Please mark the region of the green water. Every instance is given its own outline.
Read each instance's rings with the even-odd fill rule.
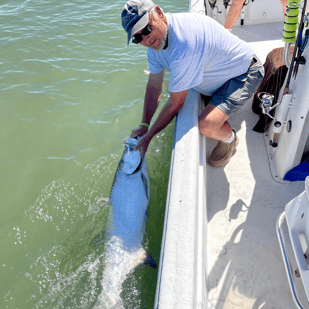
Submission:
[[[123,150],[123,142],[140,122],[145,86],[148,79],[146,49],[141,46],[126,46],[126,35],[120,24],[120,13],[125,1],[83,0],[64,1],[58,0],[1,0],[0,5],[0,145],[1,198],[0,215],[0,308],[92,308],[101,289],[102,271],[102,258],[109,207],[109,194],[115,171]],[[154,258],[159,261],[174,124],[172,123],[151,142],[147,155],[147,159],[151,190],[149,217],[144,245]],[[122,296],[126,308],[152,308],[155,294],[157,271],[149,267],[141,266],[124,282]],[[183,0],[172,3],[163,0],[155,2],[167,12],[187,11],[189,3]],[[164,83],[161,108],[168,98],[168,75]]]

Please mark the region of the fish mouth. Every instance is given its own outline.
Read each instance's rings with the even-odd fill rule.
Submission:
[[[121,167],[120,167],[123,172],[128,175],[133,174],[140,166],[142,161],[141,157],[140,150],[136,151],[134,150],[137,143],[137,139],[133,138],[130,138],[125,141],[125,147],[123,155],[121,161]]]

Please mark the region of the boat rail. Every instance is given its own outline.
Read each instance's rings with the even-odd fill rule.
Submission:
[[[204,308],[207,301],[206,276],[206,226],[207,222],[206,209],[206,179],[205,174],[206,138],[200,134],[198,127],[198,116],[203,103],[200,94],[191,89],[187,96],[185,104],[177,116],[176,120],[171,163],[163,233],[155,302],[154,308],[158,309],[181,308]]]

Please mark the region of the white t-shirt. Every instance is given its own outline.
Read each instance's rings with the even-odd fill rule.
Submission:
[[[223,85],[228,80],[244,73],[248,70],[250,64],[254,53],[250,46],[232,34],[217,22],[207,16],[190,13],[181,13],[173,14],[167,13],[168,35],[168,46],[165,50],[155,51],[150,48],[146,49],[149,63],[149,69],[151,73],[158,73],[162,71],[164,67],[171,72],[169,83],[169,92],[177,92],[193,88],[206,95],[211,95]]]

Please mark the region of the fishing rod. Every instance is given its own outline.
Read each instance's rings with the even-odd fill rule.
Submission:
[[[302,56],[302,54],[306,47],[308,41],[309,35],[309,29],[307,29],[305,33],[304,40],[303,39],[303,35],[302,35],[305,22],[309,23],[308,22],[308,17],[306,16],[304,16],[304,21],[302,26],[301,33],[299,39],[299,40],[297,43],[297,55],[295,61],[295,66],[293,72],[293,76],[295,80],[298,70],[299,64],[305,65],[304,64],[306,63],[306,59]]]
[[[287,80],[285,87],[285,93],[289,93],[289,86],[294,66],[296,63],[296,59],[297,61],[296,55],[300,46],[296,45],[298,46],[295,46],[289,70],[289,72]],[[301,39],[304,26],[304,20],[307,2],[307,0],[304,0],[302,11],[302,13],[300,23],[298,27],[298,32],[296,41],[298,45]],[[294,20],[290,23],[287,22],[287,18],[285,24],[288,25],[294,25],[295,23],[295,19],[296,17],[296,24],[297,26],[298,17],[298,13],[297,16],[293,15],[292,16],[286,15],[286,17],[289,17],[294,18]],[[294,4],[292,5],[298,4],[298,11],[300,4],[300,0],[299,0],[292,2],[292,1],[288,4]],[[285,27],[284,32],[291,33],[291,31],[287,30],[290,27]],[[294,7],[290,7],[288,6],[289,13],[292,10],[296,8]],[[289,42],[292,37],[288,37],[288,40],[284,40],[285,42]],[[294,36],[292,38],[295,38],[295,34]]]
[[[206,14],[207,16],[207,9],[206,0],[204,0],[205,16]]]
[[[300,22],[297,28],[300,4],[301,0],[295,0],[288,3],[287,11],[284,28],[283,41],[287,43],[292,43],[296,42],[285,85],[283,92],[278,95],[282,97],[280,97],[277,104],[274,107],[280,104],[281,107],[276,116],[273,129],[274,133],[273,139],[270,145],[274,148],[278,146],[278,142],[279,136],[282,131],[283,127],[282,125],[286,119],[290,106],[291,100],[292,102],[293,93],[291,93],[289,88],[292,75],[295,66],[296,70],[295,74],[297,74],[298,66],[300,64],[305,64],[305,59],[300,57],[306,45],[309,37],[309,33],[306,30],[307,40],[305,36],[304,44],[300,43],[302,40],[302,35],[304,27],[305,19],[305,15],[307,3],[307,0],[304,0]],[[291,123],[288,123],[288,130],[291,130]],[[296,30],[298,29],[297,37],[295,42]]]
[[[241,17],[241,25],[244,25],[244,20],[245,14],[244,7],[249,4],[250,0],[245,0],[242,8]]]

